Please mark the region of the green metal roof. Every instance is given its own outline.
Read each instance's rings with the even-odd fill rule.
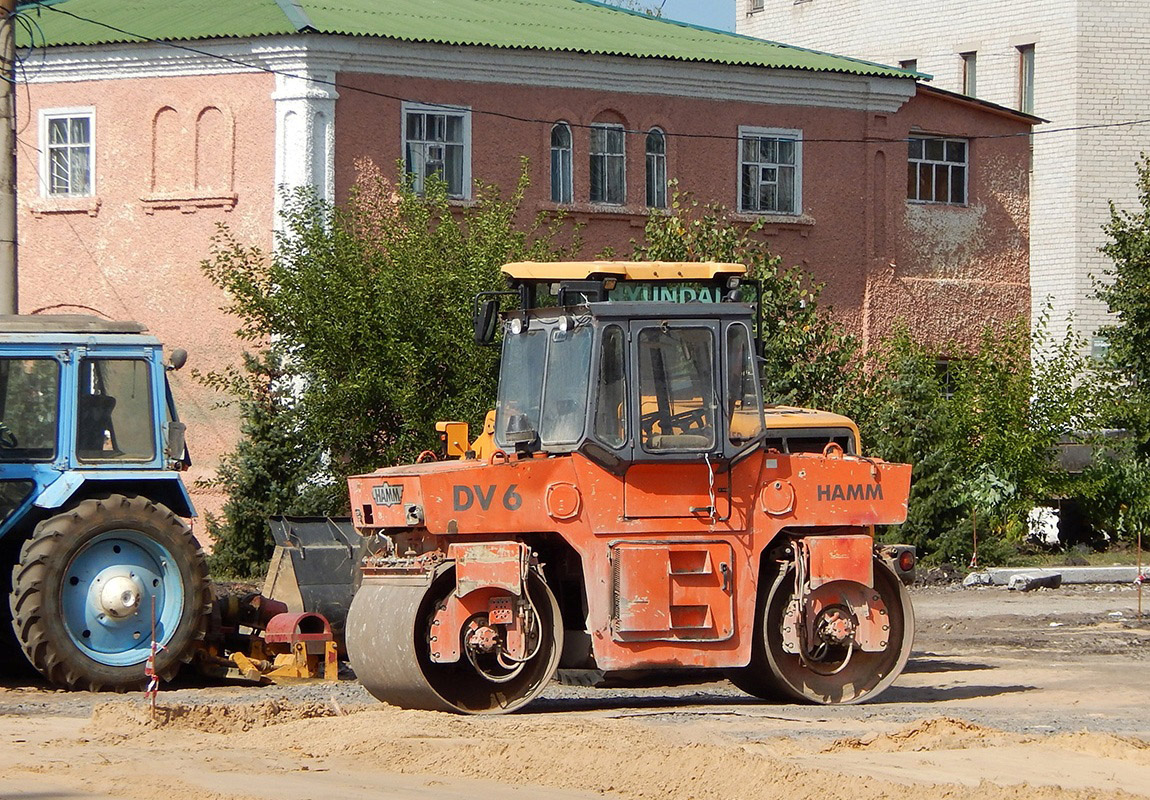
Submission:
[[[188,40],[241,38],[309,32],[435,43],[607,55],[908,78],[915,75],[899,69],[673,21],[657,19],[591,0],[29,0],[18,5],[33,27],[34,39],[21,30],[19,46],[91,45],[149,40]]]

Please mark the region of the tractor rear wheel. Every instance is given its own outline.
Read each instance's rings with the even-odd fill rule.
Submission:
[[[39,524],[21,550],[19,561],[13,569],[10,602],[13,628],[27,658],[51,683],[64,688],[125,691],[145,685],[145,666],[152,649],[153,623],[158,650],[154,671],[163,681],[173,678],[183,663],[191,659],[204,635],[211,599],[204,554],[187,525],[167,508],[142,497],[113,495],[103,498],[85,500],[69,510]]]
[[[36,674],[24,654],[12,626],[9,605],[6,601],[0,599],[0,681],[32,676]],[[20,545],[18,541],[0,540],[0,596],[6,598],[11,592],[11,566],[18,560]]]
[[[529,646],[533,652],[517,668],[509,669],[474,662],[462,656],[454,663],[433,663],[430,653],[432,636],[463,637],[464,631],[433,631],[436,607],[450,597],[456,587],[455,570],[448,568],[427,585],[407,585],[365,578],[349,608],[346,632],[348,656],[360,682],[376,699],[404,708],[448,711],[469,714],[505,714],[525,705],[541,693],[557,670],[563,635],[562,622],[556,599],[538,572],[530,570],[526,584],[527,596],[538,617],[535,637]]]
[[[794,600],[794,567],[781,571],[760,601],[756,617],[756,634],[750,666],[728,672],[728,676],[735,685],[753,695],[766,699],[829,705],[853,704],[873,699],[894,682],[907,662],[914,637],[914,620],[908,592],[890,569],[879,559],[874,559],[874,590],[886,613],[889,635],[881,652],[864,652],[857,648],[840,646],[825,648],[817,660],[811,653],[806,659],[784,649],[783,625],[788,625],[788,607]]]

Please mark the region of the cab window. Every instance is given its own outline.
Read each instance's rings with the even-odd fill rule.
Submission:
[[[625,364],[625,338],[622,328],[616,325],[605,327],[602,339],[599,370],[597,404],[595,416],[595,434],[605,444],[613,448],[618,448],[625,444],[627,435],[627,390]]]
[[[712,331],[708,328],[694,327],[674,328],[665,326],[644,328],[638,336],[638,367],[641,446],[649,452],[703,451],[713,449],[716,441],[716,407],[713,367],[714,344]]]
[[[565,333],[557,328],[551,331],[544,389],[540,435],[542,444],[547,446],[575,444],[583,437],[587,414],[587,397],[590,379],[590,367],[592,332],[591,326],[580,326]]]
[[[85,461],[151,461],[155,456],[155,431],[152,405],[151,372],[149,363],[141,359],[99,359],[82,359],[80,366],[79,394],[77,404],[76,450],[78,459]]]
[[[513,445],[516,437],[526,431],[539,431],[543,378],[548,336],[548,332],[540,327],[535,325],[514,335],[508,330],[505,334],[501,363],[500,392],[497,404],[496,443],[501,447]]]
[[[732,444],[741,445],[757,438],[763,433],[765,426],[758,374],[752,340],[748,328],[741,324],[731,324],[727,331],[727,412],[729,437]]]
[[[59,405],[58,398],[60,374],[59,362],[51,358],[1,358],[0,363],[0,461],[51,461],[56,454]]]

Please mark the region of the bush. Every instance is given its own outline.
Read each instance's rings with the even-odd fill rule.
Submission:
[[[1079,482],[1063,470],[1057,460],[1057,443],[1096,428],[1103,385],[1092,372],[1080,338],[1069,327],[1058,340],[1050,334],[1047,313],[1031,328],[1020,318],[999,333],[988,329],[967,357],[950,360],[945,388],[935,355],[901,331],[881,345],[874,355],[875,382],[863,404],[872,410],[862,416],[864,439],[879,457],[913,464],[913,482],[907,523],[888,535],[915,545],[934,560],[968,563],[973,555],[973,532],[978,529],[980,562],[991,563],[1007,558],[1027,539],[1029,509],[1079,491]]]

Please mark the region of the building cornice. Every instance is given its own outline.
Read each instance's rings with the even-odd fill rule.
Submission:
[[[915,94],[913,80],[824,72],[731,66],[692,62],[478,47],[460,47],[361,37],[302,34],[298,35],[191,43],[187,48],[160,44],[110,45],[54,48],[27,55],[25,81],[35,83],[252,73],[273,70],[303,77],[313,71],[369,74],[669,96],[778,105],[837,108],[882,113],[893,113]]]

